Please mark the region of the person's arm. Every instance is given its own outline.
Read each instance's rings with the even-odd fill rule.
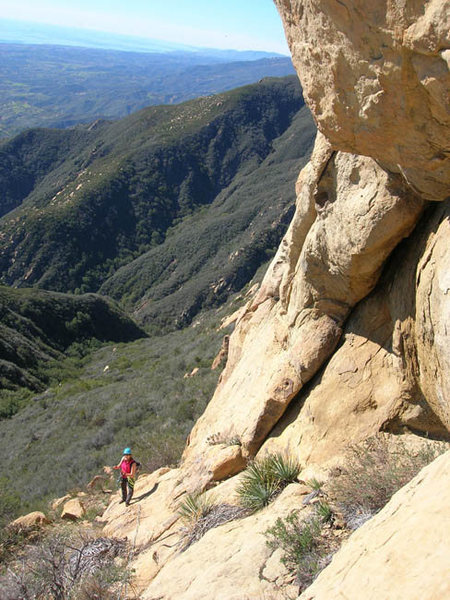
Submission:
[[[117,470],[121,468],[122,460],[121,460],[119,464],[113,467],[113,469]]]
[[[130,476],[134,479],[135,479],[136,471],[137,466],[135,462],[132,464]]]

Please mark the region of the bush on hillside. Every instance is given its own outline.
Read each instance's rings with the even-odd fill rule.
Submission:
[[[448,447],[425,442],[417,449],[411,450],[400,439],[393,445],[386,436],[380,434],[350,447],[347,453],[346,467],[336,469],[336,476],[331,481],[329,488],[329,493],[336,501],[343,513],[349,527],[355,529],[384,507],[393,495],[397,491],[412,479],[420,470],[431,462]]]
[[[81,600],[96,598],[100,600],[112,600],[118,596],[118,592],[129,582],[130,574],[125,565],[119,567],[115,559],[125,556],[126,546],[125,541],[109,538],[97,538],[88,533],[76,534],[69,528],[65,530],[60,530],[40,540],[39,544],[26,546],[17,562],[10,564],[6,574],[0,577],[0,588],[2,592],[2,600],[17,600],[18,598],[40,600]]]
[[[302,519],[298,511],[293,511],[284,519],[278,518],[273,526],[265,532],[268,546],[274,550],[282,549],[281,561],[290,573],[294,575],[301,591],[311,584],[323,568],[329,564],[332,554],[337,550],[337,542],[332,538],[324,534],[324,527],[330,521],[332,514],[329,505],[323,501],[316,505],[313,513]]]

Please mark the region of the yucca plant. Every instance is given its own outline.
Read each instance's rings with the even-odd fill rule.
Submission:
[[[243,474],[237,492],[241,505],[250,510],[255,511],[260,509],[267,505],[284,487],[296,479],[300,470],[300,465],[296,460],[286,457],[280,454],[272,454],[255,461],[249,465]]]
[[[195,524],[200,519],[204,517],[212,511],[215,505],[214,500],[210,497],[206,497],[203,493],[196,493],[188,494],[179,505],[177,512],[184,521],[190,524]]]
[[[271,454],[265,459],[267,462],[267,468],[272,472],[274,476],[283,486],[296,481],[301,469],[300,463],[293,457],[280,454]]]

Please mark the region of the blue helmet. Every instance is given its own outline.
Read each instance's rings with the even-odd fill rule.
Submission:
[[[132,453],[131,454],[131,449],[128,447],[126,447],[123,452],[123,455],[131,455]]]

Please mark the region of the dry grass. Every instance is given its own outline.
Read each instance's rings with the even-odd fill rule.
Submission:
[[[437,456],[448,448],[424,441],[420,447],[412,450],[401,440],[396,439],[394,444],[387,435],[379,434],[361,443],[350,447],[347,454],[346,467],[336,471],[328,487],[328,491],[342,511],[349,528],[356,529],[385,506],[393,495],[397,491],[406,484],[424,467],[434,460]]]
[[[191,519],[182,530],[182,537],[180,543],[181,551],[185,550],[194,543],[203,537],[209,530],[246,515],[247,511],[243,507],[222,503],[220,504],[211,504],[209,509],[205,514],[197,513],[196,518]]]

